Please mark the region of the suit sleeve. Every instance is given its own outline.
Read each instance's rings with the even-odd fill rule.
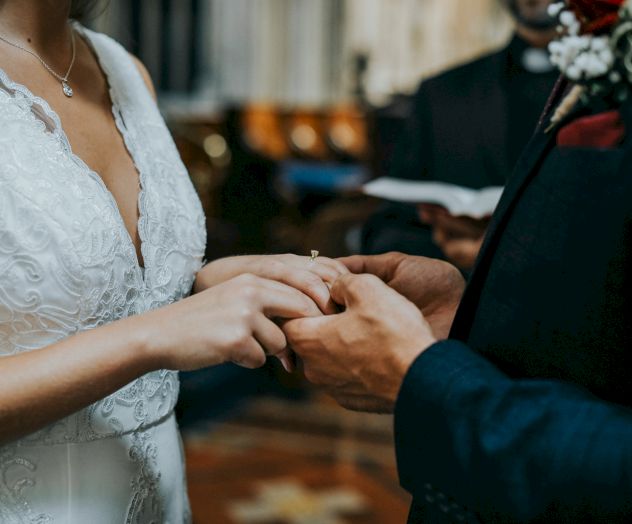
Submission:
[[[482,357],[460,342],[450,340],[437,343],[421,355],[408,372],[402,387],[396,407],[395,424],[398,465],[402,486],[422,502],[429,490],[446,495],[485,521],[501,522],[530,521],[544,518],[553,522],[632,522],[632,410],[600,400],[584,390],[567,383],[543,380],[516,380],[507,376]]]

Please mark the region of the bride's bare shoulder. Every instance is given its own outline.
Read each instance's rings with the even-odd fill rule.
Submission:
[[[153,82],[151,77],[147,69],[143,63],[139,58],[134,55],[130,53],[130,55],[135,63],[141,74],[154,100],[157,100],[157,96]]]

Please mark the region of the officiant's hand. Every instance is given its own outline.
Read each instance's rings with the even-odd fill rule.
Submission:
[[[412,302],[419,308],[430,325],[437,338],[442,339],[447,338],[465,287],[465,282],[460,272],[452,265],[443,261],[423,257],[411,256],[400,253],[388,253],[383,255],[373,256],[355,256],[339,259],[352,272],[358,274],[366,273],[375,275],[396,291]]]
[[[318,257],[313,261],[308,257],[289,254],[282,255],[264,255],[241,256],[226,258],[214,261],[206,265],[197,275],[194,290],[197,293],[242,274],[252,274],[264,278],[280,282],[298,289],[314,300],[323,313],[334,313],[336,309],[330,298],[329,288],[338,277],[349,272],[343,264],[335,260],[324,257]]]
[[[443,252],[446,258],[463,270],[472,270],[483,242],[490,218],[476,219],[463,216],[453,216],[444,208],[434,205],[423,204],[418,207],[419,219],[432,228],[433,241]]]
[[[331,291],[333,299],[344,308],[344,312],[334,315],[294,320],[285,323],[284,330],[291,347],[302,360],[306,377],[310,382],[325,387],[340,404],[349,409],[387,413],[392,411],[400,388],[407,371],[417,356],[434,343],[436,338],[421,312],[415,305],[374,275],[344,275],[335,282]]]

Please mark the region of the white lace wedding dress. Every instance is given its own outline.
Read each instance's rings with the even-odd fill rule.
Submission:
[[[203,211],[173,142],[135,64],[123,48],[109,38],[76,26],[93,48],[108,79],[116,122],[139,172],[141,183],[139,231],[146,270],[139,266],[134,247],[112,197],[97,174],[91,171],[71,150],[58,118],[46,102],[10,80],[0,69],[0,367],[4,356],[35,350],[73,334],[176,301],[189,293],[196,273],[201,266],[206,239]],[[178,393],[177,373],[159,370],[142,377],[112,395],[47,428],[0,448],[0,524],[31,524],[180,523],[190,521],[185,485],[182,450],[173,412]]]

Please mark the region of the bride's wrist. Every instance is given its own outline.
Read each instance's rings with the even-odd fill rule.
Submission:
[[[197,273],[193,288],[193,294],[201,292],[237,276],[244,272],[240,268],[244,265],[239,263],[245,261],[245,257],[234,256],[215,260],[208,263]]]
[[[193,294],[199,293],[211,287],[216,284],[212,279],[211,276],[214,273],[212,268],[215,262],[209,262],[199,270],[196,276],[193,287]]]
[[[163,369],[168,367],[167,349],[164,343],[164,338],[160,334],[160,330],[150,317],[153,316],[153,312],[129,318],[123,321],[129,324],[123,327],[127,331],[130,343],[133,349],[130,353],[132,356],[132,365],[139,370],[140,374],[144,374],[159,369]]]

